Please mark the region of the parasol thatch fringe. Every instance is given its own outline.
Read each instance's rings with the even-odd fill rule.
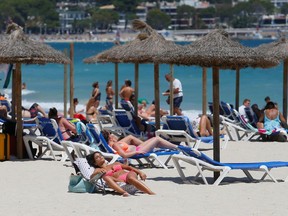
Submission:
[[[56,63],[69,64],[70,60],[64,53],[59,51],[44,43],[41,43],[30,39],[23,33],[23,28],[14,23],[13,23],[7,28],[7,32],[11,33],[6,38],[0,42],[0,63],[9,63],[13,62],[14,63],[35,64]]]
[[[136,19],[132,21],[132,28],[135,30],[141,30],[139,31],[144,30],[149,30],[151,33],[153,30],[153,28],[146,23],[140,20]]]
[[[165,63],[181,65],[198,65],[202,67],[218,67],[222,69],[232,69],[250,67],[260,67],[265,68],[274,66],[279,64],[278,58],[277,60],[274,55],[261,54],[251,48],[242,45],[236,41],[230,40],[228,32],[222,29],[217,29],[210,32],[206,35],[191,44],[184,46],[180,49],[176,50],[173,52],[170,51],[162,53],[162,56],[159,56],[154,60],[160,63]]]
[[[285,37],[281,37],[278,41],[275,41],[270,43],[266,43],[254,48],[254,50],[263,54],[274,56],[278,59],[281,60],[288,59],[288,45],[287,41]]]
[[[6,33],[6,34],[10,34],[12,32],[16,30],[20,30],[19,29],[23,30],[23,28],[17,24],[13,22],[11,23],[7,26]]]
[[[146,33],[140,33],[137,35],[137,39],[141,40],[141,41],[146,39],[150,36]]]

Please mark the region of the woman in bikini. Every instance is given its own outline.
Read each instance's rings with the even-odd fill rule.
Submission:
[[[91,178],[100,173],[103,173],[103,178],[109,187],[113,189],[124,196],[129,196],[129,193],[120,187],[117,183],[118,182],[124,182],[133,185],[138,189],[141,191],[150,195],[154,195],[155,193],[150,190],[143,182],[138,179],[138,175],[144,181],[146,178],[146,174],[137,169],[127,165],[116,162],[112,164],[107,164],[103,156],[100,152],[94,152],[86,157],[87,160],[90,166],[94,167],[95,169],[93,173],[90,177]]]
[[[93,96],[95,100],[95,104],[94,105],[96,109],[98,108],[100,103],[101,97],[101,93],[99,88],[99,84],[98,82],[94,82],[92,85],[93,89],[92,94],[92,98]]]
[[[65,118],[66,117],[63,117],[58,114],[58,110],[54,107],[49,109],[48,117],[51,119],[57,120],[56,121],[60,130],[62,134],[62,136],[64,140],[68,140],[75,141],[75,142],[79,141],[79,137],[76,136],[77,132],[76,130],[76,126]]]
[[[112,80],[109,80],[107,83],[106,87],[105,91],[106,89],[106,105],[108,109],[112,107],[113,107],[113,98],[114,94],[115,94],[113,89],[112,86]]]
[[[117,153],[118,154],[124,158],[128,158],[138,154],[144,154],[151,151],[155,148],[177,149],[177,145],[175,145],[160,137],[154,137],[149,139],[145,141],[143,141],[131,135],[129,135],[119,140],[119,138],[113,134],[112,135],[109,131],[103,130],[102,133],[104,138],[107,142]]]
[[[93,123],[96,122],[97,118],[98,111],[96,107],[96,101],[94,97],[91,97],[88,101],[86,105],[86,120]]]

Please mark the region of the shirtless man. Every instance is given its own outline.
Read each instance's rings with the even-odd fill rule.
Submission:
[[[125,80],[125,84],[121,89],[120,93],[119,94],[120,97],[125,100],[128,101],[133,93],[134,93],[134,89],[131,87],[132,83],[130,80]]]

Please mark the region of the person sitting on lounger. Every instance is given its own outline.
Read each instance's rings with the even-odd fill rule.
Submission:
[[[142,181],[146,180],[146,174],[139,170],[130,166],[117,162],[108,165],[103,156],[100,152],[94,152],[86,157],[87,160],[90,166],[94,167],[95,169],[93,173],[90,178],[92,178],[98,174],[103,172],[103,178],[109,187],[113,189],[117,192],[123,195],[124,197],[129,196],[129,193],[120,187],[117,183],[118,182],[124,182],[128,184],[134,185],[135,187],[141,191],[150,195],[154,195],[155,193],[150,190],[144,183],[138,179],[138,174]]]
[[[249,122],[249,120],[245,110],[245,108],[249,108],[250,106],[250,99],[244,99],[243,104],[239,107],[238,111],[239,109],[239,114],[241,115],[245,118],[246,122]]]
[[[280,113],[274,103],[270,101],[266,105],[264,111],[260,117],[256,127],[259,129],[264,129],[268,131],[272,131],[277,130],[275,131],[280,131],[280,133],[274,134],[269,135],[268,140],[272,141],[276,141],[283,142],[287,141],[287,133],[285,129],[286,127],[287,129],[287,124],[285,119],[281,112]]]
[[[177,149],[177,145],[175,145],[164,139],[160,137],[154,137],[149,139],[145,141],[143,141],[131,135],[129,135],[123,138],[120,138],[115,135],[110,133],[109,131],[103,130],[102,132],[103,136],[106,141],[117,153],[118,154],[124,158],[128,158],[138,154],[144,154],[153,151],[154,148],[156,148]]]
[[[193,130],[196,131],[198,137],[204,137],[213,136],[213,132],[211,123],[207,115],[201,115],[201,116],[196,119],[197,120],[192,121]],[[220,134],[224,134],[226,133],[222,130],[221,129]]]
[[[79,137],[77,135],[76,127],[73,123],[69,122],[66,118],[59,115],[57,109],[54,107],[49,109],[48,117],[51,119],[57,120],[56,121],[62,134],[62,136],[64,140],[68,140],[75,141],[75,142],[79,141]]]

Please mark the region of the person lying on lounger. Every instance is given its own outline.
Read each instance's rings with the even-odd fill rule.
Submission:
[[[29,118],[34,118],[38,115],[39,111],[41,113],[43,117],[48,117],[47,113],[44,110],[39,104],[35,103],[28,109],[27,109],[23,107],[22,108],[22,117]]]
[[[110,133],[109,131],[103,130],[102,132],[103,136],[106,141],[118,154],[124,158],[132,157],[133,156],[139,154],[144,154],[150,152],[155,148],[177,149],[177,145],[175,145],[164,139],[160,137],[154,137],[149,139],[145,141],[143,141],[131,135],[129,135],[123,138],[120,138],[115,135]]]
[[[155,193],[150,190],[143,182],[138,179],[138,175],[143,181],[146,179],[146,174],[139,170],[130,166],[117,162],[108,165],[103,156],[100,152],[94,152],[86,157],[87,160],[90,166],[94,167],[95,169],[93,173],[90,178],[92,178],[97,175],[97,174],[102,173],[104,174],[102,178],[103,178],[109,187],[113,189],[124,196],[124,197],[129,196],[129,193],[120,187],[117,183],[118,182],[124,182],[128,184],[134,185],[135,187],[141,191],[150,195],[154,195]]]

